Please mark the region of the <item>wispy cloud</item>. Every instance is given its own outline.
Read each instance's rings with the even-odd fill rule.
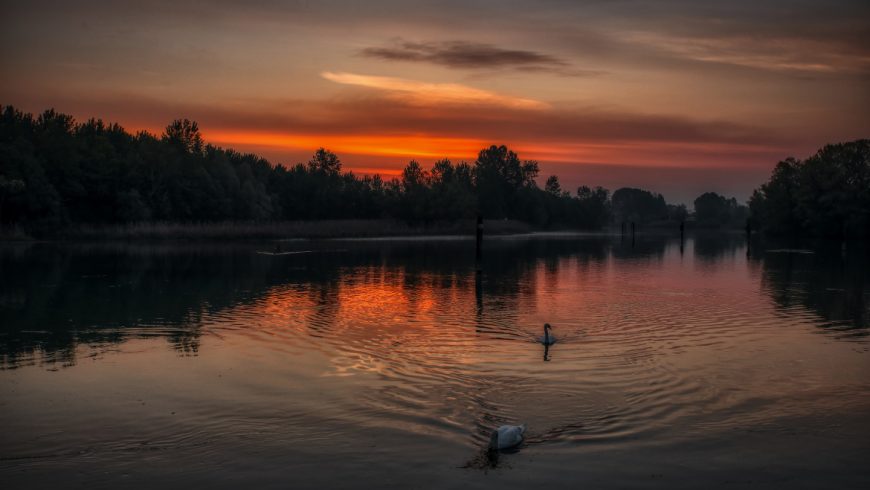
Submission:
[[[360,86],[384,91],[408,102],[419,105],[456,104],[465,105],[488,105],[506,107],[516,109],[544,109],[550,106],[546,103],[532,99],[515,97],[496,93],[459,84],[449,83],[431,83],[401,78],[366,75],[342,72],[324,72],[320,75],[325,79],[342,84]]]
[[[438,43],[402,42],[390,47],[372,47],[361,50],[361,54],[371,57],[375,57],[389,60],[429,62],[457,68],[469,68],[541,65],[546,66],[567,66],[566,62],[552,56],[532,51],[503,49],[491,45],[461,41]]]
[[[651,47],[668,53],[674,56],[697,61],[732,65],[771,71],[790,71],[824,73],[847,71],[861,71],[870,69],[870,56],[853,53],[842,54],[833,44],[796,38],[784,38],[770,37],[762,38],[747,36],[726,36],[710,37],[696,36],[686,37],[670,36],[652,32],[632,32],[623,34],[623,39],[636,44]]]
[[[102,93],[100,100],[72,99],[57,107],[83,118],[99,115],[131,125],[131,129],[148,129],[159,133],[167,122],[180,116],[196,119],[207,133],[283,134],[287,139],[300,138],[313,145],[322,145],[337,138],[358,137],[377,141],[383,137],[417,138],[415,145],[435,150],[432,144],[422,145],[421,141],[444,143],[455,139],[472,140],[476,143],[523,142],[542,154],[578,145],[586,150],[593,148],[635,153],[634,160],[663,158],[677,164],[707,165],[719,160],[716,155],[732,158],[736,155],[772,154],[782,156],[782,151],[812,151],[819,142],[805,134],[784,135],[770,128],[723,120],[699,120],[664,114],[643,114],[603,110],[592,107],[556,108],[532,111],[510,107],[460,108],[439,104],[422,108],[417,104],[376,93],[362,96],[352,95],[314,101],[295,99],[268,99],[224,101],[220,104],[179,103],[174,101],[117,94],[114,98]],[[701,149],[709,150],[704,159],[694,160],[679,152],[696,153]],[[612,159],[584,156],[583,161],[617,162]],[[148,119],[130,117],[147,113]],[[324,142],[316,143],[317,138],[324,138]],[[411,156],[414,151],[402,150]]]
[[[774,162],[788,155],[806,156],[831,137],[810,133],[784,135],[774,129],[736,122],[692,119],[675,116],[609,111],[592,107],[560,107],[534,111],[505,107],[489,107],[484,110],[468,110],[476,107],[420,106],[379,92],[372,94],[350,94],[319,100],[287,99],[232,99],[214,103],[179,102],[171,99],[142,98],[132,94],[102,94],[93,99],[78,97],[57,101],[57,108],[82,120],[99,115],[123,123],[131,130],[145,129],[159,134],[166,123],[177,117],[187,117],[198,121],[207,142],[263,155],[275,162],[290,163],[307,160],[313,150],[323,145],[339,153],[349,169],[360,172],[395,174],[413,157],[428,164],[438,158],[473,159],[478,150],[490,144],[507,144],[526,158],[537,159],[562,178],[563,185],[598,183],[613,188],[627,185],[652,187],[660,192],[670,189],[689,200],[712,186],[729,184],[732,193],[744,192],[767,177]],[[32,101],[21,109],[36,111],[44,108],[39,101]]]
[[[430,63],[456,69],[512,69],[528,72],[545,72],[571,76],[584,76],[598,74],[598,71],[577,69],[563,59],[547,54],[530,50],[506,49],[488,44],[464,41],[432,42],[409,42],[400,40],[390,46],[370,47],[361,50],[360,55],[391,61],[396,61]]]

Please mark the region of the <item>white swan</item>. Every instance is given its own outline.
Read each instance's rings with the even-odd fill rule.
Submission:
[[[549,331],[552,329],[551,325],[545,322],[544,327],[544,335],[537,340],[544,345],[547,346],[554,344],[557,340],[556,336],[551,335]]]
[[[526,429],[525,425],[514,426],[512,425],[504,425],[497,428],[492,434],[490,439],[489,450],[494,451],[513,448],[521,444],[523,440],[523,435]]]

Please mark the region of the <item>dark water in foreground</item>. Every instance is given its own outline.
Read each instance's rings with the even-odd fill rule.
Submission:
[[[21,245],[0,247],[0,487],[14,488],[54,486],[100,488],[209,487],[292,488],[509,488],[710,487],[859,488],[870,484],[870,286],[870,268],[863,249],[833,247],[803,254],[757,243],[749,257],[740,236],[718,235],[689,239],[682,254],[678,240],[639,236],[635,246],[611,237],[500,238],[487,240],[483,275],[475,277],[473,242],[460,240],[285,242],[283,249],[306,253],[272,256],[256,254],[274,244]],[[505,423],[528,425],[528,439],[518,452],[503,455],[496,469],[462,468],[487,442],[489,429]],[[547,352],[533,341],[546,321],[562,340]]]

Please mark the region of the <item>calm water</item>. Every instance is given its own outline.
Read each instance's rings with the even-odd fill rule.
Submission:
[[[462,240],[284,242],[282,256],[257,255],[275,244],[20,245],[0,247],[0,481],[4,488],[67,486],[144,488],[193,486],[269,488],[528,488],[542,483],[554,488],[717,487],[859,488],[870,484],[870,287],[868,260],[861,247],[828,246],[806,254],[756,243],[749,258],[741,236],[717,235],[688,239],[683,250],[675,239],[639,237],[634,245],[613,237],[500,238],[487,240],[483,274],[475,275],[473,241]],[[496,468],[463,467],[478,456],[493,426],[527,423],[528,440],[516,453],[504,454]],[[547,352],[535,340],[547,321],[561,340]]]

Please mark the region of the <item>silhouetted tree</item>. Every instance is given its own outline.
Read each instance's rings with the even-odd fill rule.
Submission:
[[[684,204],[675,205],[671,204],[667,204],[668,215],[668,219],[675,222],[681,222],[687,219],[689,215],[687,208]]]
[[[401,181],[401,191],[400,206],[396,213],[410,222],[416,219],[427,221],[432,220],[432,211],[430,205],[430,178],[429,173],[422,169],[417,161],[413,160],[403,169]]]
[[[35,118],[6,105],[0,107],[0,225],[20,225],[34,233],[58,232],[70,225],[127,223],[144,221],[203,222],[226,220],[251,221],[388,217],[416,221],[471,219],[481,210],[487,218],[514,218],[541,226],[601,227],[607,223],[610,211],[607,189],[580,187],[577,198],[567,194],[553,175],[543,189],[537,188],[538,163],[521,159],[504,145],[482,149],[473,165],[440,160],[428,171],[417,162],[410,162],[399,179],[384,180],[379,176],[358,177],[351,172],[343,173],[339,157],[325,148],[318,149],[307,163],[274,166],[263,158],[205,144],[196,122],[181,118],[170,123],[159,137],[145,132],[130,134],[120,126],[93,119],[77,124],[71,117],[49,109]]]
[[[694,200],[695,215],[697,223],[702,226],[718,227],[733,224],[741,226],[746,216],[745,210],[737,202],[735,198],[728,199],[714,192],[709,192],[703,194]]]
[[[177,147],[182,151],[187,153],[198,154],[202,153],[204,145],[197,123],[186,119],[178,119],[169,124],[165,129],[163,140],[168,142],[172,145]],[[101,120],[99,125],[102,126]]]
[[[480,211],[487,217],[492,218],[517,217],[516,205],[519,192],[524,188],[536,188],[535,179],[538,173],[538,163],[534,161],[521,161],[516,154],[505,146],[492,146],[479,152],[475,165],[475,183],[477,188]]]
[[[23,180],[15,179],[7,180],[4,176],[0,175],[0,223],[2,223],[2,215],[3,207],[8,197],[16,195],[21,192],[23,192],[26,187]]]
[[[430,173],[432,207],[435,218],[441,220],[455,220],[463,218],[471,218],[476,216],[477,209],[472,167],[465,162],[461,162],[454,166],[449,159],[436,161]]]
[[[617,221],[635,222],[639,224],[648,223],[655,220],[662,220],[668,218],[668,209],[665,201],[662,195],[644,190],[633,188],[620,188],[615,191],[611,197],[613,213]]]
[[[561,197],[562,195],[562,190],[557,175],[551,175],[547,180],[545,184],[545,191],[554,196]]]
[[[309,170],[313,173],[321,172],[329,176],[337,176],[341,170],[341,163],[337,155],[321,147],[315,153],[311,160],[309,160],[308,165]]]
[[[826,236],[870,236],[870,139],[826,146],[804,161],[789,158],[777,164],[769,181],[754,192],[750,200],[750,210],[756,225],[769,232]]]
[[[577,190],[577,195],[582,211],[582,217],[581,221],[585,227],[594,229],[604,227],[609,221],[611,217],[611,205],[609,197],[609,191],[601,187],[596,187],[592,189],[587,186],[580,186]]]

